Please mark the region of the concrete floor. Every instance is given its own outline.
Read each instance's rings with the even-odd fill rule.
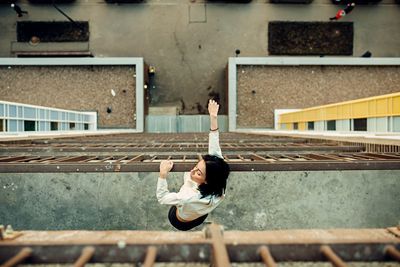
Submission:
[[[143,4],[108,4],[100,0],[77,0],[74,4],[60,5],[60,8],[75,20],[88,20],[90,24],[90,49],[96,57],[109,57],[113,56],[130,57],[143,57],[147,63],[156,67],[156,75],[151,85],[151,106],[170,105],[183,106],[183,114],[196,114],[204,112],[208,97],[219,97],[223,104],[226,99],[224,69],[230,56],[234,56],[236,48],[241,50],[240,56],[268,56],[268,22],[274,20],[309,21],[328,21],[328,17],[333,16],[339,8],[326,0],[316,0],[310,5],[285,5],[271,4],[266,0],[254,0],[249,4],[209,4],[204,1],[176,0],[148,0]],[[395,5],[393,0],[383,0],[379,5],[359,6],[342,21],[355,21],[354,56],[359,56],[367,50],[371,51],[374,57],[400,57],[400,5]],[[13,56],[10,51],[11,42],[16,40],[16,23],[18,19],[12,9],[3,3],[0,7],[0,58]],[[23,9],[29,11],[29,15],[18,20],[66,20],[50,5],[31,5],[25,0],[17,1]],[[220,113],[227,114],[227,107],[222,104]]]

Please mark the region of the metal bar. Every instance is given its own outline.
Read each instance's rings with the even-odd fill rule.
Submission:
[[[146,256],[145,260],[143,264],[144,267],[152,267],[154,265],[157,255],[157,248],[154,246],[149,246],[147,250]]]
[[[396,249],[393,245],[390,245],[386,246],[384,250],[385,252],[385,254],[389,255],[391,258],[395,260],[400,262],[400,251]]]
[[[270,267],[275,267],[277,266],[275,261],[270,253],[269,248],[265,246],[261,246],[258,251],[265,265],[265,266]]]
[[[80,256],[74,264],[74,267],[82,267],[87,263],[88,263],[94,254],[95,250],[96,249],[92,246],[86,246],[88,247],[84,247],[82,251]]]
[[[0,160],[0,162],[11,162],[17,160],[27,158],[24,156],[19,156],[15,157],[8,157]]]
[[[322,245],[320,249],[322,253],[325,257],[329,259],[329,260],[332,264],[333,265],[337,267],[346,267],[347,265],[340,257],[336,255],[334,251],[327,245]]]
[[[137,156],[136,156],[131,159],[125,163],[128,163],[136,161],[141,161],[144,157],[144,155],[142,154]]]
[[[1,267],[12,267],[19,264],[32,255],[32,249],[27,247],[20,250],[17,255],[14,256],[1,265]]]
[[[225,267],[230,266],[230,263],[227,250],[222,236],[221,231],[222,230],[220,226],[212,223],[207,228],[208,232],[209,230],[210,237],[212,241],[213,253],[213,260],[216,267]]]
[[[31,242],[23,241],[19,244],[13,241],[0,242],[0,262],[4,262],[26,246],[30,246],[34,252],[25,262],[35,264],[67,263],[72,264],[78,258],[83,247],[89,244],[96,248],[96,252],[90,263],[130,263],[134,260],[138,262],[144,260],[148,246],[157,246],[157,261],[164,262],[209,262],[212,257],[213,249],[211,239],[205,239],[201,237],[201,232],[183,233],[176,232],[150,233],[143,231],[136,231],[140,234],[130,233],[131,231],[125,231],[121,233],[104,232],[97,236],[93,233],[74,231],[76,235],[84,236],[77,240],[70,242],[62,240],[67,235],[63,234],[54,240],[47,239],[43,242],[43,235],[39,237],[41,241]],[[320,249],[321,245],[328,245],[346,261],[362,261],[366,262],[375,261],[383,262],[389,260],[389,256],[384,253],[383,248],[389,245],[394,245],[399,251],[400,243],[393,238],[377,242],[365,240],[361,241],[357,238],[347,239],[343,238],[342,242],[333,241],[329,235],[316,242],[304,239],[300,237],[294,238],[292,234],[290,240],[280,240],[280,235],[286,233],[282,231],[273,235],[267,240],[254,242],[255,237],[250,239],[246,232],[242,232],[236,243],[228,240],[228,232],[223,235],[230,262],[260,262],[260,254],[256,252],[262,245],[267,245],[276,262],[299,261],[311,261],[320,262],[326,260]],[[122,251],[116,244],[116,240],[126,240],[126,245]],[[349,236],[357,236],[357,231]],[[262,232],[256,235],[263,236]],[[310,232],[309,236],[316,234]],[[130,237],[127,238],[127,232]]]
[[[67,159],[60,160],[57,162],[78,162],[82,160],[84,160],[88,157],[86,156],[74,156],[70,157],[65,158]]]

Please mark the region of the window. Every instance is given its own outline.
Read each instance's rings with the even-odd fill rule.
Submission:
[[[29,121],[25,120],[24,123],[24,131],[34,131],[36,130],[35,123],[36,125],[35,121]]]
[[[58,130],[58,122],[50,122],[50,125],[51,131],[55,131]]]
[[[89,130],[89,124],[88,123],[84,123],[84,130]]]
[[[0,119],[0,132],[1,132],[5,131],[4,126],[4,120],[2,119]]]
[[[308,130],[314,130],[314,122],[308,122]]]
[[[69,123],[69,129],[71,130],[75,130],[75,123]]]
[[[298,123],[296,122],[297,123],[293,123],[293,128],[294,130],[298,130]]]
[[[327,130],[330,131],[335,131],[336,129],[336,120],[330,120],[328,121],[327,122]]]
[[[361,118],[363,119],[354,119],[353,122],[353,127],[354,131],[367,131],[367,119],[365,118]]]

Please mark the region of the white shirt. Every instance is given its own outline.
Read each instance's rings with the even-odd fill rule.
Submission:
[[[184,183],[178,193],[173,192],[169,192],[168,188],[167,179],[158,178],[156,195],[159,203],[169,205],[176,205],[179,217],[187,221],[191,221],[211,212],[213,210],[221,203],[224,198],[224,195],[220,197],[213,196],[209,196],[202,198],[198,189],[198,184],[190,179],[190,172],[184,172]],[[219,143],[219,135],[218,131],[209,133],[209,139],[208,154],[223,158]]]

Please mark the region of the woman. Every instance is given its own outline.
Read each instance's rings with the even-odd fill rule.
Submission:
[[[217,207],[221,203],[225,196],[226,183],[229,173],[229,166],[223,159],[219,143],[219,134],[218,130],[217,117],[219,106],[214,100],[210,100],[208,106],[210,118],[209,149],[208,154],[202,157],[202,158],[191,171],[184,174],[184,183],[178,193],[173,192],[169,192],[166,178],[173,165],[172,161],[167,160],[160,162],[160,172],[157,187],[157,198],[160,204],[172,205],[169,211],[168,217],[171,224],[178,230],[187,231],[203,223],[209,213]]]

